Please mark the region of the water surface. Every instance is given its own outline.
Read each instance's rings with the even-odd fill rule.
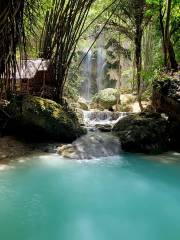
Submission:
[[[80,161],[61,159],[58,155],[52,155],[36,156],[12,163],[9,167],[0,171],[0,239],[5,240],[117,240],[180,240],[180,164],[177,162],[167,162],[173,157],[168,155],[160,158],[165,162],[152,161],[143,156],[126,154],[120,156],[97,159],[86,161]],[[178,154],[172,158],[178,160],[180,157]]]

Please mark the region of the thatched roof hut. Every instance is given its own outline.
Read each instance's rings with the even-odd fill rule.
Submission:
[[[24,61],[18,64],[17,68],[16,77],[16,91],[21,93],[24,94],[32,94],[38,96],[49,97],[50,99],[54,89],[53,74],[53,69],[51,64],[49,60],[40,59],[36,59],[34,60],[30,60]]]

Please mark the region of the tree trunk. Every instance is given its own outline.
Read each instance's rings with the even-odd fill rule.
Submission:
[[[177,63],[174,50],[173,45],[170,39],[169,40],[169,48],[168,49],[170,62],[171,64],[171,69],[175,71],[179,70],[178,69],[178,63]]]
[[[121,33],[119,33],[119,48],[118,55],[119,59],[117,60],[119,60],[118,73],[118,78],[116,87],[118,91],[118,93],[116,105],[116,111],[119,111],[119,104],[121,104],[121,81],[122,73],[121,58],[121,52],[120,48],[121,44]]]
[[[136,63],[137,77],[136,75],[137,81],[137,92],[138,100],[141,111],[143,110],[143,107],[141,101],[141,78],[142,62],[142,55],[141,57],[142,51],[141,45],[142,39],[142,30],[138,27],[140,26],[137,26],[136,33],[135,41],[135,45],[136,49],[135,48]]]
[[[159,13],[160,25],[162,36],[162,40],[164,59],[164,66],[166,70],[170,70],[172,69],[176,71],[178,69],[178,65],[176,60],[174,51],[172,41],[171,43],[170,34],[169,28],[170,24],[171,10],[172,0],[167,0],[167,9],[166,14],[165,27],[164,24],[163,19],[164,17],[162,12],[163,4],[162,6],[162,1],[160,1],[159,9]]]
[[[144,0],[135,0],[134,7],[135,15],[134,13],[135,21],[135,28],[136,26],[135,35],[135,53],[136,65],[137,77],[136,75],[137,83],[137,90],[138,100],[141,111],[143,110],[143,107],[141,101],[141,79],[142,61],[142,40],[143,32],[142,25],[144,16],[145,2]]]

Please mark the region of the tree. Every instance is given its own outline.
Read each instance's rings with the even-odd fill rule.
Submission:
[[[24,1],[14,1],[9,0],[5,1],[1,1],[0,4],[0,40],[1,38],[0,45],[0,53],[1,51],[0,60],[0,77],[6,78],[7,80],[6,82],[1,84],[1,88],[4,83],[6,90],[9,90],[13,88],[13,82],[10,82],[10,74],[15,78],[16,66],[16,56],[17,46],[19,43],[19,47],[23,42],[24,44],[24,36],[23,21]],[[11,73],[10,72],[10,68],[11,69]]]
[[[4,1],[0,1],[0,53],[1,51],[0,59],[0,81],[1,93],[4,92],[7,94],[11,92],[15,91],[16,76],[17,54],[17,50],[19,50],[20,56],[25,57],[25,35],[24,22],[26,21],[28,26],[32,26],[31,25],[33,18],[37,12],[37,5],[39,4],[39,0],[26,0],[18,1],[8,0]]]
[[[173,46],[171,39],[170,26],[171,17],[172,5],[172,0],[167,0],[164,4],[164,2],[165,1],[161,0],[159,2],[159,15],[160,27],[162,35],[162,40],[164,59],[164,67],[168,70],[172,69],[176,71],[178,67]]]
[[[145,18],[146,5],[146,1],[144,0],[129,0],[125,1],[125,0],[119,3],[118,13],[117,11],[115,14],[117,14],[117,13],[121,20],[120,24],[115,22],[110,22],[115,26],[116,24],[117,29],[124,34],[133,42],[134,42],[135,50],[135,55],[134,53],[135,59],[136,75],[137,91],[139,104],[141,109],[143,109],[141,102],[141,84],[142,78],[141,80],[142,62],[142,42],[143,30],[149,20],[149,17]]]
[[[138,99],[141,110],[143,109],[143,107],[141,103],[141,80],[142,62],[142,45],[143,27],[144,15],[145,11],[145,7],[146,5],[145,0],[134,0],[134,6],[133,4],[134,9],[134,13],[135,31],[135,57],[136,61],[137,81],[137,89]]]

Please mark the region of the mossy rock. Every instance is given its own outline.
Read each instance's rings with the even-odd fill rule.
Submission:
[[[30,96],[26,96],[21,99],[12,101],[10,105],[9,110],[11,114],[15,116],[12,122],[16,125],[18,131],[25,131],[23,135],[35,136],[38,138],[43,138],[61,141],[64,142],[71,142],[84,133],[84,129],[82,129],[75,114],[70,111],[65,110],[62,106],[55,102],[51,100],[45,99],[38,97]]]
[[[89,110],[88,103],[87,105],[86,100],[81,97],[81,98],[78,99],[78,107],[83,110],[88,111]]]
[[[112,109],[112,108],[117,102],[118,97],[120,97],[119,91],[116,89],[110,88],[109,88],[99,91],[99,93],[94,96],[93,101],[99,104],[105,109]]]
[[[123,151],[124,150],[130,152],[137,152],[150,153],[154,154],[163,152],[168,150],[169,143],[168,126],[168,122],[166,119],[162,118],[160,114],[154,113],[142,113],[138,114],[132,114],[123,118],[114,126],[113,130],[116,135],[119,136]]]

